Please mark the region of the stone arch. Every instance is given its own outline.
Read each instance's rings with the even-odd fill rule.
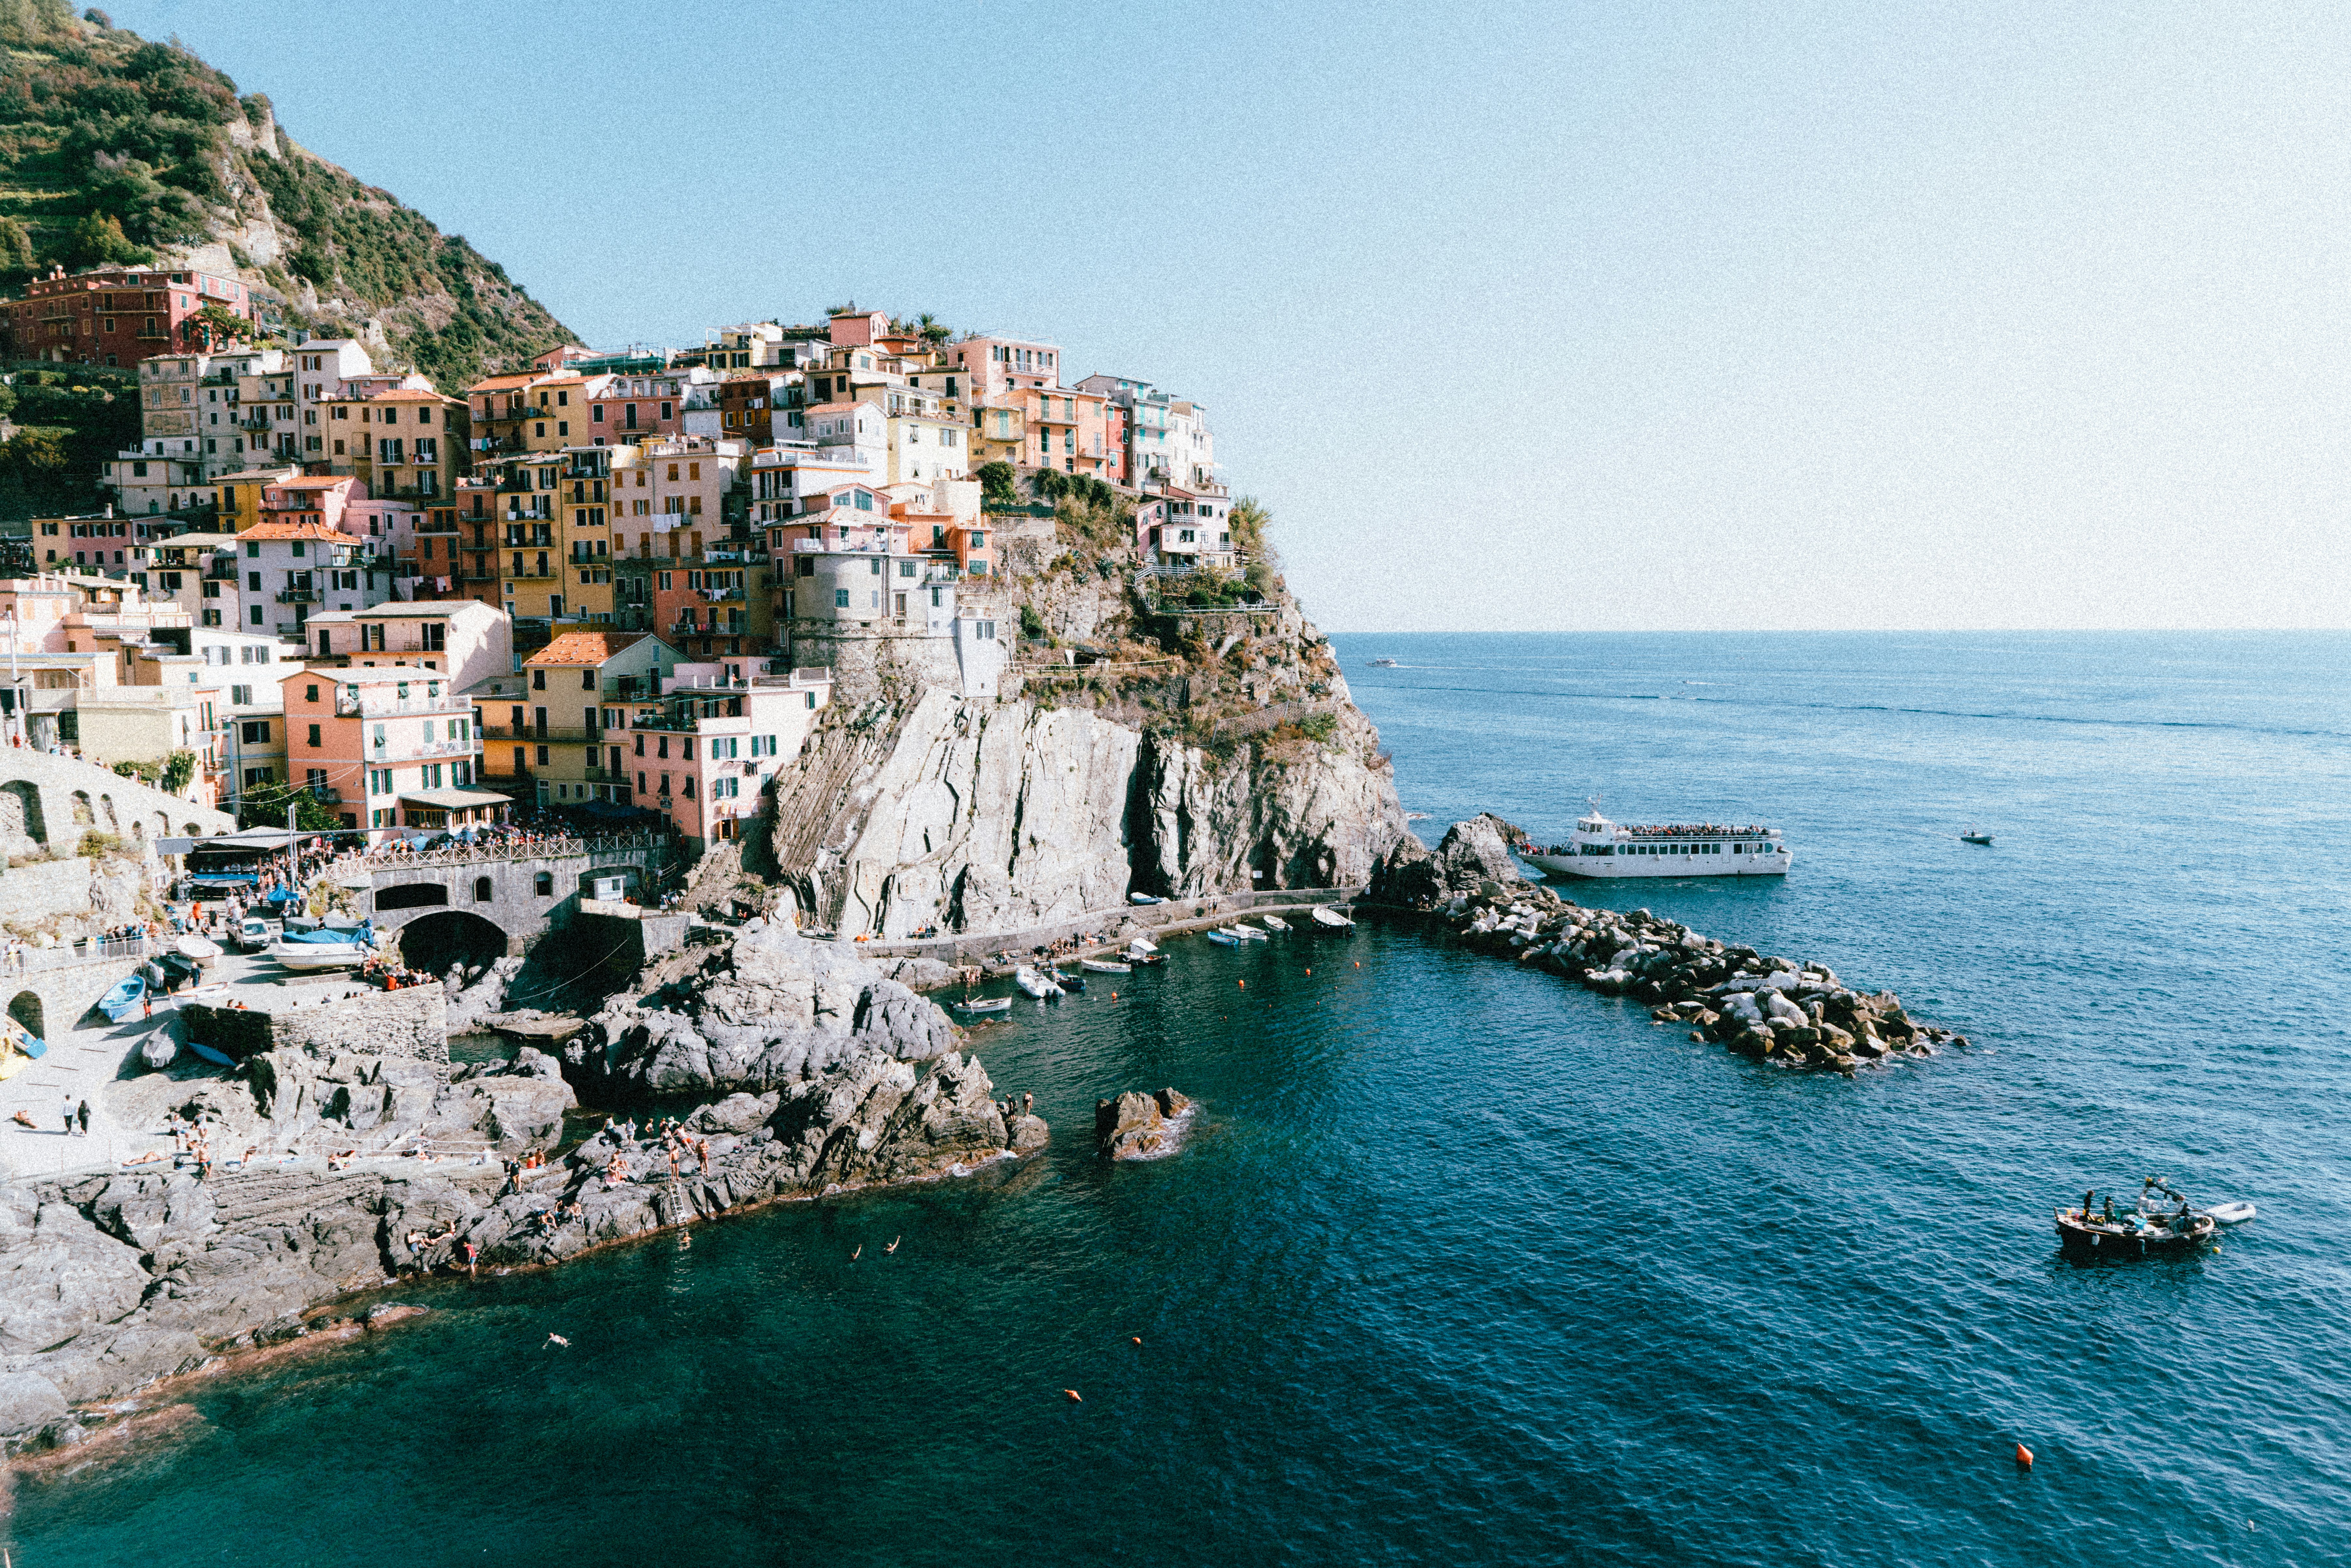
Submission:
[[[478,903],[487,903],[495,900],[495,887],[493,879],[487,876],[481,876],[475,879],[473,885],[473,899]]]
[[[152,817],[154,836],[160,839],[171,836],[167,815],[161,811],[155,811]]]
[[[41,999],[37,992],[27,989],[18,993],[8,1004],[7,1015],[34,1035],[46,1040],[45,1012]]]
[[[193,822],[183,823],[183,836],[193,838],[203,836],[200,829],[196,823]]]
[[[102,792],[99,799],[106,828],[112,831],[119,831],[120,823],[110,794]]]
[[[399,942],[402,960],[413,967],[432,973],[444,973],[453,963],[486,964],[507,955],[509,939],[504,928],[486,917],[454,908],[419,916],[400,928]]]
[[[70,796],[73,819],[75,826],[95,826],[95,821],[89,795],[86,791],[76,789]]]
[[[48,835],[38,789],[28,780],[16,780],[0,786],[0,850],[17,848],[19,839],[26,847],[47,842]]]

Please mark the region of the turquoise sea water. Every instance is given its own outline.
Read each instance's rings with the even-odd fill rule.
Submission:
[[[2351,1541],[2351,1321],[2346,1310],[2346,840],[2351,840],[2351,637],[1891,636],[1341,637],[1340,650],[1426,832],[1483,807],[1548,837],[1597,792],[1620,820],[1770,820],[1798,851],[1787,881],[1656,883],[1605,892],[1901,995],[1976,1047],[1846,1080],[1782,1073],[1647,1023],[1645,1011],[1397,927],[1226,950],[1182,940],[1165,969],[981,1032],[977,1048],[1001,1087],[1036,1092],[1054,1147],[1014,1174],[751,1216],[542,1273],[403,1291],[435,1312],[356,1348],[205,1393],[198,1426],[124,1462],[19,1488],[6,1532],[16,1564],[710,1563],[965,1564],[977,1557],[1123,1563],[2324,1563]],[[2263,1216],[2205,1260],[2088,1266],[2059,1259],[2047,1217],[2068,1196],[2161,1172],[2202,1196],[2253,1198]],[[1103,1169],[1087,1148],[1094,1097],[1170,1082],[1204,1100],[1204,1120],[1178,1158]]]

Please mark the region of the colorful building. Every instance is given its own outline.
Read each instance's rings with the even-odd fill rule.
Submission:
[[[128,366],[193,346],[191,322],[206,306],[217,306],[249,322],[253,314],[251,298],[242,281],[202,272],[105,268],[68,276],[59,270],[28,283],[22,298],[0,307],[0,358]]]
[[[387,831],[400,828],[437,829],[496,820],[505,812],[506,798],[474,788],[480,752],[472,702],[448,675],[416,665],[393,664],[378,667],[303,670],[280,678],[287,734],[287,765],[293,780],[340,815],[345,828]]]

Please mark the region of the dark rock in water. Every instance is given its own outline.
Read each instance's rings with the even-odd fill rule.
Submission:
[[[1518,869],[1509,846],[1524,837],[1516,827],[1489,813],[1452,825],[1434,852],[1407,832],[1374,867],[1366,895],[1375,903],[1418,906],[1456,894],[1494,897],[1525,886],[1525,879]],[[1482,891],[1488,882],[1496,884],[1492,892]]]
[[[1193,1100],[1168,1087],[1153,1096],[1132,1091],[1097,1103],[1096,1137],[1099,1152],[1112,1159],[1142,1158],[1171,1151],[1178,1121],[1194,1107]]]

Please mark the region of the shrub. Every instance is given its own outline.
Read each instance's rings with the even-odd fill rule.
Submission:
[[[1047,628],[1041,617],[1032,605],[1023,604],[1019,610],[1019,621],[1022,636],[1041,641],[1047,637]]]
[[[77,854],[86,858],[99,858],[115,853],[122,848],[122,841],[116,835],[93,829],[85,831],[78,844]]]

